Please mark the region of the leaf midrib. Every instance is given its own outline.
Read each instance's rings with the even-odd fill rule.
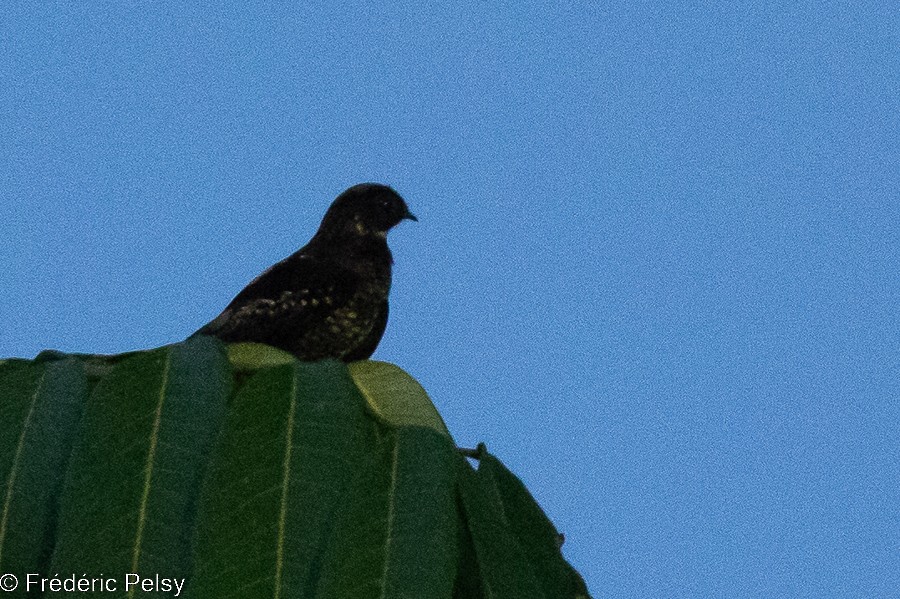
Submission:
[[[171,364],[171,349],[166,354],[166,360],[163,371],[159,394],[145,467],[145,475],[132,558],[131,571],[136,573],[141,555],[143,536],[147,515],[147,511],[154,467],[162,412],[169,380],[169,372]],[[129,590],[129,598],[134,596],[135,586]]]
[[[2,565],[2,558],[5,541],[5,537],[13,491],[17,477],[26,436],[29,427],[34,413],[38,397],[43,386],[46,375],[46,370],[44,370],[32,396],[30,407],[22,428],[17,445],[9,477],[7,482],[2,514],[0,518],[0,565]]]
[[[381,599],[386,598],[388,572],[390,565],[390,549],[393,538],[393,529],[395,513],[396,487],[398,472],[400,439],[396,438],[392,453],[392,460],[390,486],[388,493],[388,509],[386,527],[386,534],[384,546],[384,563],[382,572]]]
[[[280,599],[281,594],[284,554],[284,545],[289,489],[293,443],[294,422],[297,403],[297,381],[298,373],[294,370],[292,380],[286,436],[286,444],[282,470],[283,476],[279,510],[278,532],[277,539],[274,589],[273,593],[274,599]]]

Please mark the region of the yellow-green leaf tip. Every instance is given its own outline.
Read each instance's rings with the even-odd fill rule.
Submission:
[[[348,365],[350,374],[376,416],[392,426],[419,426],[431,428],[450,437],[448,429],[422,386],[405,371],[393,364],[377,361],[358,361]]]
[[[265,344],[247,342],[227,345],[228,358],[234,369],[241,372],[251,371],[267,367],[277,366],[293,362],[296,358],[289,353]]]

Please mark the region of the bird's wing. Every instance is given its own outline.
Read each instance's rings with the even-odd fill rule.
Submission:
[[[389,310],[388,300],[384,300],[379,306],[374,324],[371,331],[363,342],[351,352],[341,359],[348,362],[367,359],[374,353],[385,331],[388,318]]]
[[[270,343],[287,331],[298,332],[347,302],[353,294],[358,285],[358,275],[329,261],[324,261],[316,257],[297,253],[272,266],[257,277],[234,298],[220,315],[194,334],[214,335],[225,341],[254,341]]]

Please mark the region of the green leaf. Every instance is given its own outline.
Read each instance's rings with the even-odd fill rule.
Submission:
[[[456,512],[454,492],[456,451],[447,437],[429,428],[401,427],[391,431],[378,427],[373,430],[376,449],[362,457],[366,460],[341,504],[340,517],[328,548],[325,573],[316,597],[351,597],[358,598],[405,597],[426,599],[449,597],[453,589],[458,557]]]
[[[202,472],[230,393],[231,376],[221,343],[208,338],[196,338],[180,344],[133,356],[116,365],[95,387],[87,403],[83,423],[74,448],[61,500],[58,540],[51,571],[86,573],[90,575],[135,573],[180,578],[189,575],[189,539],[194,508]]]
[[[504,517],[518,544],[521,548],[546,597],[587,597],[588,593],[584,582],[574,569],[564,560],[560,552],[561,538],[555,527],[519,479],[492,455],[483,450],[479,462],[479,474],[487,479],[500,500]]]
[[[229,360],[236,372],[251,372],[262,368],[288,364],[297,360],[292,354],[265,344],[249,342],[229,344],[227,348]]]
[[[12,361],[0,366],[0,422],[5,423],[0,430],[0,489],[0,541],[0,569],[6,571],[15,569],[10,565],[8,545],[10,513],[22,465],[22,453],[24,449],[24,436],[31,422],[34,408],[37,402],[40,384],[44,373],[44,367],[23,361]]]
[[[455,564],[455,523],[452,468],[441,467],[455,456],[451,442],[429,429],[400,429],[397,433],[385,431],[367,414],[364,401],[344,365],[338,362],[294,363],[262,370],[246,381],[234,400],[204,488],[197,524],[195,577],[188,586],[192,597],[369,596],[365,590],[418,588],[416,597],[447,596],[452,585]]]
[[[351,375],[374,413],[384,422],[393,426],[417,426],[428,427],[449,437],[450,433],[426,392],[419,383],[403,370],[390,363],[375,361],[360,361],[349,364]]]
[[[484,599],[485,595],[482,586],[482,578],[478,568],[478,562],[471,533],[468,527],[468,523],[465,518],[460,493],[457,493],[457,516],[459,547],[459,566],[453,592],[453,599]],[[458,462],[465,462],[464,456],[458,455]],[[469,467],[467,463],[457,465],[458,468]]]
[[[309,596],[319,578],[324,547],[333,524],[336,510],[356,467],[357,456],[368,449],[362,445],[362,435],[372,426],[363,402],[344,365],[338,362],[302,363],[293,360],[290,364],[261,370],[246,381],[234,399],[204,487],[197,524],[196,545],[196,574],[188,589],[192,597],[266,597]]]
[[[0,572],[28,573],[45,571],[53,545],[56,503],[71,448],[72,433],[79,421],[87,390],[86,379],[80,364],[71,359],[47,365],[12,361],[0,367],[0,419],[4,424],[0,432],[0,455],[5,456],[0,465]]]
[[[582,580],[561,557],[556,530],[518,479],[480,445],[478,471],[457,451],[444,424],[424,390],[405,372],[385,362],[301,363],[289,354],[258,344],[225,345],[203,336],[152,351],[113,355],[42,353],[37,360],[0,360],[0,572],[118,577],[120,591],[131,597],[141,590],[123,588],[125,573],[188,579],[185,593],[197,598],[389,597],[474,599],[588,597]]]
[[[503,510],[503,506],[490,477],[482,472],[475,472],[467,462],[461,459],[459,463],[459,491],[474,550],[477,569],[481,576],[483,596],[488,599],[548,599],[541,589],[534,572],[507,521]]]

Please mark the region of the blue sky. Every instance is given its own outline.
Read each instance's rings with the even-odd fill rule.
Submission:
[[[376,180],[396,187],[420,219],[391,232],[395,269],[391,319],[376,358],[397,363],[424,383],[461,446],[483,442],[524,480],[567,539],[564,552],[599,597],[890,597],[900,590],[900,276],[900,14],[891,2],[751,3],[701,7],[680,2],[643,2],[624,5],[487,2],[357,5],[240,2],[202,9],[168,2],[118,3],[7,3],[0,25],[0,262],[0,356],[32,356],[43,348],[106,353],[158,346],[182,339],[215,315],[258,272],[306,243],[333,197],[352,183]]]

